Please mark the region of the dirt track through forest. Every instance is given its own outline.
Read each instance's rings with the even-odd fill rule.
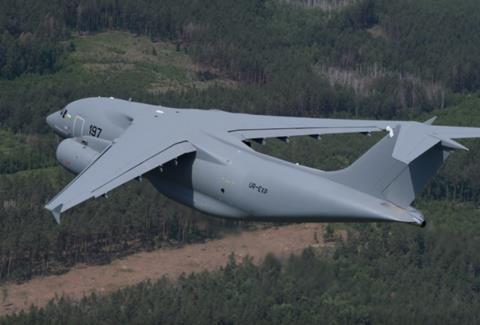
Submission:
[[[311,246],[323,246],[328,245],[323,240],[323,224],[295,224],[285,226],[227,235],[220,239],[196,244],[186,245],[180,248],[164,248],[149,252],[141,252],[114,261],[110,264],[99,266],[79,266],[64,274],[55,276],[39,277],[22,284],[6,284],[2,286],[0,316],[26,309],[31,305],[43,306],[51,299],[65,296],[73,299],[77,299],[94,292],[102,294],[114,291],[140,282],[149,279],[157,279],[165,276],[174,279],[184,273],[214,270],[225,265],[232,251],[240,262],[247,255],[252,256],[254,263],[259,263],[270,252],[280,258],[299,253],[305,248]]]

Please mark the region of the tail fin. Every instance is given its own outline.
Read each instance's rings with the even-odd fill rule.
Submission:
[[[400,131],[403,126],[397,126],[394,130],[390,129],[390,133],[375,145],[350,166],[343,170],[326,173],[326,177],[332,180],[384,200],[389,201],[400,207],[408,207],[423,189],[429,180],[433,177],[444,162],[453,148],[449,148],[442,144],[441,139],[435,137],[429,138],[425,132],[421,132],[422,136],[416,137],[408,127]],[[424,128],[429,126],[420,124]],[[399,149],[401,155],[399,160]]]

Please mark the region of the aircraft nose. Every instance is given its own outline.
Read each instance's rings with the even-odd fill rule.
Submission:
[[[58,111],[47,116],[46,121],[49,126],[54,129],[55,129],[56,122],[59,116]]]

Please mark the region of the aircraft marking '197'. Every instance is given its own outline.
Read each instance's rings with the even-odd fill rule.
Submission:
[[[89,134],[94,137],[100,137],[101,134],[103,129],[92,124],[89,129]]]

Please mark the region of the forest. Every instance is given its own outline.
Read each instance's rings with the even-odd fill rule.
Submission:
[[[55,163],[56,139],[45,124],[45,116],[76,99],[89,96],[108,96],[176,107],[220,108],[227,111],[298,116],[425,120],[438,115],[437,123],[480,127],[480,24],[480,3],[475,0],[403,0],[394,2],[385,0],[208,0],[59,0],[48,2],[28,0],[0,0],[0,282],[28,280],[35,276],[63,273],[78,263],[99,264],[136,251],[183,244],[218,237],[222,231],[240,231],[255,224],[226,221],[203,215],[160,196],[147,182],[127,184],[105,200],[93,200],[66,214],[60,227],[42,206],[73,177]],[[430,225],[425,230],[393,224],[335,225],[348,228],[350,238],[328,254],[311,250],[282,262],[270,256],[261,266],[254,266],[247,258],[242,264],[231,263],[218,272],[187,275],[175,283],[165,280],[139,285],[108,296],[89,296],[79,303],[63,300],[1,320],[6,323],[85,323],[100,319],[105,323],[273,323],[401,323],[478,322],[480,278],[478,205],[480,201],[480,142],[464,141],[471,151],[454,153],[415,205],[425,213]],[[347,166],[379,137],[339,136],[317,141],[296,138],[288,145],[273,141],[259,150],[325,170]]]
[[[239,265],[232,256],[229,263],[219,271],[185,275],[174,282],[165,278],[154,282],[146,282],[105,296],[92,294],[78,302],[62,299],[41,309],[33,307],[27,312],[3,318],[5,324],[33,323],[38,324],[78,324],[91,323],[114,324],[125,323],[148,324],[313,324],[323,323],[334,324],[406,324],[429,324],[448,323],[474,324],[479,322],[478,307],[480,300],[480,257],[477,250],[480,242],[477,232],[480,222],[480,214],[473,204],[460,205],[449,202],[422,202],[421,207],[429,217],[436,216],[434,229],[423,230],[406,225],[355,225],[352,230],[356,238],[338,243],[336,250],[328,252],[308,248],[299,256],[291,256],[285,260],[279,260],[270,254],[260,266],[255,266],[247,256]],[[463,235],[469,236],[469,243],[464,242]]]

